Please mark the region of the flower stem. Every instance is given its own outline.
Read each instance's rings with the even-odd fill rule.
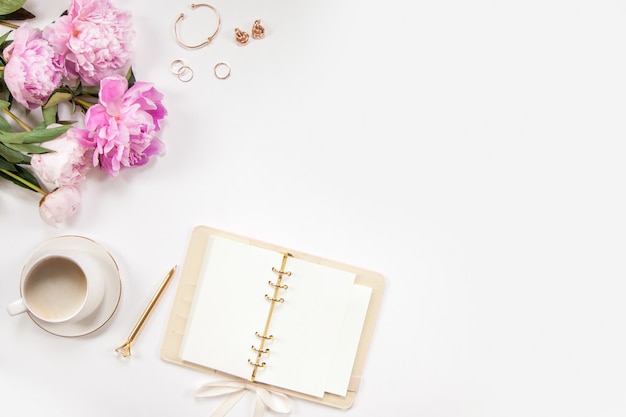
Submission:
[[[15,115],[7,109],[3,109],[3,112],[13,119],[22,129],[28,132],[32,131],[32,129],[28,126]]]
[[[74,97],[75,102],[80,105],[87,109],[96,103],[91,103],[80,98],[76,97],[75,99]]]
[[[12,24],[5,21],[1,21],[0,19],[0,25],[2,25],[8,27],[12,29],[18,29],[19,27],[18,25]]]
[[[5,169],[0,169],[0,173],[1,172],[20,182],[35,191],[40,193],[45,196],[48,193],[39,187],[7,170]]]

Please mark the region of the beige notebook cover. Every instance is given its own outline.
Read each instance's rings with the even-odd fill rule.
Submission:
[[[161,350],[162,358],[167,361],[239,380],[245,380],[274,391],[339,408],[350,408],[355,399],[386,282],[381,274],[205,226],[198,226],[192,231]],[[317,338],[320,346],[315,346],[320,357],[317,364],[313,361],[289,362],[288,346],[296,351],[291,359],[298,360],[298,355],[311,358],[315,356],[304,351],[311,343],[306,342],[312,333],[298,330],[297,326],[322,329],[333,337]],[[275,266],[254,277],[249,278],[245,268],[253,268],[258,257],[270,257]],[[228,333],[238,333],[246,335],[254,328],[259,330],[250,335],[253,344],[235,343],[230,347]],[[237,307],[238,303],[255,304],[257,299],[265,306],[261,314],[250,314]],[[358,306],[352,301],[337,304],[337,312],[333,312],[333,300],[344,300],[351,291],[361,294]],[[344,349],[334,348],[331,340],[349,337],[353,339],[341,343],[353,347]],[[339,380],[339,384],[328,382],[321,388],[308,386],[316,379]],[[352,332],[341,326],[341,322],[352,323]],[[234,261],[228,259],[230,255],[248,258]],[[235,355],[235,368],[228,364]],[[227,282],[220,279],[233,272]],[[296,321],[289,328],[288,317]],[[278,371],[282,362],[284,368],[283,375]],[[247,353],[237,353],[243,347]],[[250,329],[247,322],[255,322]],[[291,277],[291,268],[297,269]],[[290,340],[287,332],[294,333]],[[335,313],[341,320],[333,319]]]

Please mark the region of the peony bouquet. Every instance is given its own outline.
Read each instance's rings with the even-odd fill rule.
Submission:
[[[62,223],[77,210],[80,203],[80,184],[92,167],[103,170],[114,178],[122,169],[146,164],[151,156],[164,152],[164,144],[157,136],[167,112],[162,103],[163,96],[151,83],[136,81],[131,66],[133,31],[131,13],[115,7],[110,0],[70,0],[68,9],[55,20],[43,28],[32,27],[27,20],[35,17],[23,7],[26,0],[0,0],[0,25],[9,28],[0,38],[0,109],[5,117],[0,117],[0,177],[43,195],[39,204],[40,217],[47,223],[54,226]],[[68,109],[70,114],[80,116],[78,120],[62,120],[59,109]],[[25,117],[38,120],[32,127],[23,121]]]

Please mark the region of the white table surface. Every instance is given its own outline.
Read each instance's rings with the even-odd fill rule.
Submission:
[[[194,399],[194,388],[217,378],[161,361],[159,351],[177,282],[176,278],[133,346],[133,357],[121,361],[112,350],[124,341],[166,271],[182,263],[192,228],[200,223],[384,273],[388,282],[356,402],[347,412],[296,399],[292,416],[389,416],[466,417],[539,416],[624,416],[626,412],[626,262],[626,3],[617,0],[431,1],[410,2],[262,0],[214,1],[222,16],[222,29],[212,45],[197,51],[183,50],[173,40],[172,25],[181,11],[195,24],[189,2],[132,0],[116,3],[133,11],[137,33],[134,67],[138,80],[155,82],[170,113],[161,135],[168,151],[144,167],[123,171],[115,180],[93,172],[84,184],[82,206],[74,219],[56,229],[39,220],[36,195],[7,183],[0,184],[1,255],[0,304],[5,305],[19,296],[18,281],[22,263],[38,243],[58,235],[77,234],[92,238],[109,250],[118,262],[123,283],[122,301],[113,319],[96,334],[70,340],[45,333],[26,316],[0,315],[0,415],[45,416],[209,416],[222,399]],[[44,24],[62,12],[67,2],[28,0],[25,6]],[[235,26],[249,31],[254,19],[262,19],[267,37],[240,48],[232,37]],[[194,69],[194,80],[184,84],[170,73],[170,62],[180,58]],[[219,61],[229,62],[233,75],[223,82],[213,77],[213,66]],[[251,416],[253,397],[249,394],[229,415]],[[198,23],[199,37],[209,31]]]

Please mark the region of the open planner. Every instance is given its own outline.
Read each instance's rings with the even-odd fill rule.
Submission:
[[[298,252],[205,226],[197,226],[192,232],[161,351],[164,360],[264,386],[275,391],[340,408],[350,408],[355,398],[384,288],[384,277],[378,273]]]

